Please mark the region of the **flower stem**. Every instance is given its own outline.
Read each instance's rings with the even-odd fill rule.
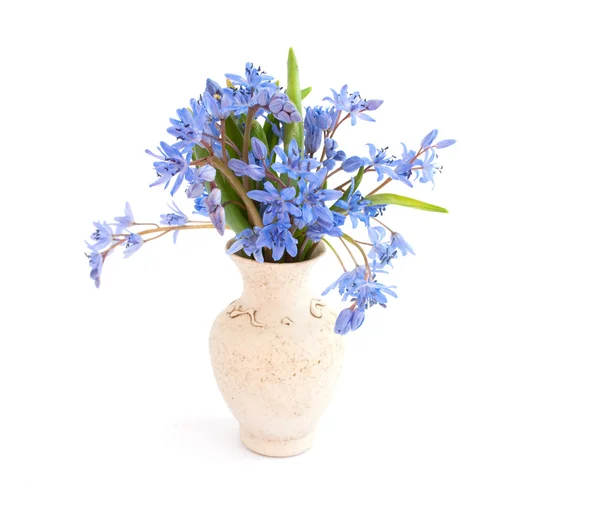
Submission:
[[[347,273],[347,269],[344,264],[339,254],[333,246],[323,237],[322,240],[326,245],[330,248],[337,258],[345,273],[346,271]]]
[[[359,265],[357,261],[349,247],[346,243],[341,237],[340,240],[340,241],[345,248],[348,252],[354,263],[357,268]]]
[[[395,231],[391,229],[391,228],[381,221],[376,218],[377,217],[373,217],[371,218],[380,224],[392,233],[392,234],[396,232]]]
[[[360,251],[365,263],[365,278],[370,280],[371,274],[371,270],[367,256],[364,250],[353,238],[346,234],[343,234],[343,239],[344,239],[352,244]]]
[[[242,201],[246,208],[250,222],[255,226],[262,227],[264,226],[262,220],[258,211],[252,200],[248,196],[242,184],[223,161],[212,156],[207,159],[211,165],[218,169],[231,185]]]

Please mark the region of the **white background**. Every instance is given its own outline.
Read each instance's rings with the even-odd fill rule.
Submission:
[[[598,28],[591,2],[452,2],[366,3],[122,2],[14,2],[0,7],[2,152],[0,284],[0,509],[387,508],[420,509],[600,509],[600,385],[598,237]],[[206,338],[214,315],[241,292],[239,277],[223,252],[224,240],[212,232],[183,233],[176,247],[166,237],[145,247],[131,259],[109,258],[99,292],[89,279],[83,241],[91,232],[91,220],[112,219],[129,199],[139,221],[154,220],[166,210],[167,194],[147,185],[154,177],[146,150],[165,139],[169,116],[202,91],[206,77],[222,80],[225,72],[242,73],[246,61],[252,61],[284,80],[287,47],[296,48],[303,86],[313,85],[309,105],[346,83],[367,97],[385,99],[374,123],[346,129],[340,139],[348,151],[366,155],[365,142],[389,146],[397,154],[401,140],[413,146],[433,127],[459,144],[440,153],[445,167],[434,188],[394,189],[449,208],[449,216],[399,209],[386,215],[416,250],[417,256],[399,260],[392,278],[401,296],[386,310],[372,312],[358,333],[346,337],[347,357],[335,398],[321,421],[314,449],[299,457],[279,460],[260,457],[244,450],[237,436],[237,425],[220,396],[211,372]],[[339,273],[334,260],[327,260],[321,285]]]

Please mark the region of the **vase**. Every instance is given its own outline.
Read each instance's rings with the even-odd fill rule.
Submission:
[[[319,297],[319,293],[311,290],[309,279],[312,270],[325,254],[323,243],[319,243],[308,261],[292,263],[261,263],[233,254],[231,258],[241,274],[244,286],[242,296],[233,302],[216,317],[210,333],[210,355],[216,381],[229,408],[240,424],[240,436],[244,445],[252,451],[269,457],[286,457],[303,453],[312,447],[317,422],[331,399],[342,365],[344,349],[341,337],[333,332],[336,315]]]

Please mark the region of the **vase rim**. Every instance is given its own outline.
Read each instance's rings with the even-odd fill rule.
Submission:
[[[261,267],[268,266],[275,266],[280,267],[284,266],[297,267],[306,264],[313,263],[324,255],[326,251],[326,246],[322,243],[320,241],[310,258],[302,261],[286,263],[274,262],[259,262],[254,259],[242,257],[235,253],[227,255],[237,261],[254,265],[255,264]],[[231,246],[235,240],[235,236],[226,242],[225,248],[226,252]]]

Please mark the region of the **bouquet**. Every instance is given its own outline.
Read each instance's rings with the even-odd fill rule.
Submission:
[[[380,282],[379,278],[399,255],[415,254],[403,236],[381,220],[387,206],[396,205],[446,213],[446,209],[404,196],[380,191],[391,183],[411,188],[416,183],[432,183],[440,167],[437,151],[456,143],[451,139],[439,139],[435,129],[425,136],[418,147],[410,149],[403,143],[398,158],[388,154],[388,150],[367,142],[365,151],[339,147],[335,137],[341,126],[354,126],[360,121],[373,122],[372,113],[381,106],[383,100],[363,98],[358,92],[349,92],[347,84],[323,99],[326,104],[302,107],[312,88],[301,89],[296,56],[290,48],[286,89],[260,68],[248,63],[244,75],[226,74],[225,86],[208,79],[201,97],[191,99],[189,108],[178,109],[167,130],[173,138],[170,143],[161,142],[156,152],[149,151],[157,177],[150,185],[168,188],[172,197],[184,195],[193,202],[193,213],[208,219],[194,221],[173,202],[170,212],[160,215],[160,223],[137,223],[128,202],[123,216],[115,217],[113,223],[98,221],[87,245],[91,276],[98,288],[106,256],[121,247],[127,259],[147,243],[172,232],[175,243],[180,230],[215,228],[222,236],[227,228],[236,234],[228,251],[264,263],[292,263],[308,260],[319,243],[325,243],[339,261],[343,272],[322,294],[335,290],[348,305],[337,317],[335,333],[345,334],[360,327],[369,308],[378,305],[385,307],[389,297],[397,297],[393,287]],[[347,268],[338,250],[348,251],[355,267]]]

